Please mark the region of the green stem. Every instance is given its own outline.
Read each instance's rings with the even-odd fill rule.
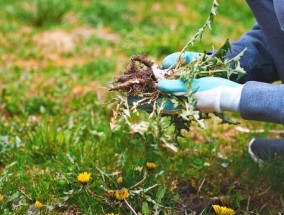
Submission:
[[[203,26],[199,29],[197,33],[189,40],[180,52],[179,56],[174,64],[172,64],[168,70],[172,69],[177,62],[177,64],[176,68],[179,68],[180,64],[181,55],[183,54],[188,47],[188,46],[193,45],[197,38],[201,38],[203,34],[203,33],[207,26],[210,30],[211,28],[211,23],[213,20],[215,15],[216,15],[218,4],[217,0],[213,0],[213,3],[211,9],[210,14],[207,19]]]
[[[125,198],[124,201],[129,208],[134,214],[134,215],[138,215],[132,207]]]
[[[146,171],[142,179],[138,182],[129,188],[129,190],[133,189],[137,187],[142,184],[143,184],[147,177],[147,173]]]

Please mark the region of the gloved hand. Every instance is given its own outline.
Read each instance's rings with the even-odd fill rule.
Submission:
[[[244,86],[226,79],[215,77],[206,77],[202,78],[193,80],[191,87],[197,101],[197,107],[200,111],[205,113],[214,112],[221,112],[226,111],[239,112],[239,104],[242,90]],[[186,86],[182,80],[178,79],[179,80],[162,80],[158,82],[158,89],[163,92],[164,92],[178,96],[187,96],[187,90]],[[175,64],[178,57],[180,53],[176,52],[169,55],[163,60],[162,65],[165,70]],[[164,113],[173,114],[177,113],[180,109],[180,106],[176,106],[169,100],[167,100],[163,110]],[[181,56],[188,63],[197,58],[201,53],[193,52],[184,52]],[[142,98],[128,97],[128,103],[132,105],[136,102]],[[139,108],[151,111],[152,109],[151,105],[144,105]],[[162,103],[160,99],[160,101],[158,101],[158,105]]]
[[[192,91],[195,92],[195,97],[197,101],[197,107],[200,111],[205,113],[212,112],[221,112],[226,111],[239,112],[239,105],[242,89],[244,86],[226,79],[214,77],[205,77],[203,78],[193,80],[192,85]],[[163,80],[158,83],[158,89],[161,91],[178,96],[187,96],[187,90],[185,85],[182,80]],[[167,56],[162,63],[163,68],[166,69],[175,63],[180,53],[176,52]],[[180,56],[186,60],[186,62],[189,63],[200,55],[200,53],[194,52],[185,52]]]
[[[161,103],[163,103],[162,99],[158,99],[157,101],[157,105],[159,106],[163,105],[163,110],[161,111],[165,114],[175,114],[179,112],[181,107],[180,106],[175,104],[171,101],[170,100],[166,100],[164,104]],[[170,68],[174,63],[175,64],[180,54],[180,52],[175,52],[165,57],[162,63],[162,67],[165,69]],[[191,52],[185,51],[181,56],[181,58],[185,59],[185,63],[189,63],[197,58],[201,53],[195,52]],[[131,96],[127,98],[127,101],[130,106],[134,106],[137,102],[144,98],[135,96],[137,97],[135,97]],[[152,105],[148,104],[142,104],[144,105],[139,105],[139,108],[149,112],[151,112],[153,109]],[[174,64],[173,68],[176,66]],[[177,92],[174,94],[178,94]],[[181,86],[184,86],[184,82],[183,85]]]
[[[180,54],[180,52],[176,52],[174,53],[173,53],[164,58],[163,63],[162,61],[162,66],[164,69],[168,69],[169,68],[174,64],[175,64]],[[181,58],[185,59],[185,60],[187,64],[196,59],[201,53],[196,52],[192,52],[186,51],[181,56]],[[176,65],[172,66],[175,67],[175,66]]]
[[[196,107],[202,112],[206,113],[213,112],[221,112],[226,111],[239,112],[239,104],[243,85],[234,82],[226,79],[215,77],[205,77],[198,79],[194,79],[191,86],[192,90],[197,101]],[[187,90],[186,86],[182,80],[178,79],[179,80],[163,80],[158,83],[158,89],[163,92],[164,92],[178,96],[187,96]]]

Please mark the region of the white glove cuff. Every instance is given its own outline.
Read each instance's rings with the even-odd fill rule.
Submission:
[[[220,98],[220,107],[221,111],[228,111],[235,112],[239,112],[239,107],[241,95],[243,87],[243,85],[241,85],[237,87],[222,87]]]
[[[218,112],[218,113],[222,112],[220,105],[221,94],[223,87],[219,87],[209,90],[198,92],[195,93],[195,97],[197,102],[196,107],[202,112],[207,113],[214,112]]]
[[[239,112],[239,106],[241,94],[243,87],[243,85],[242,85],[235,87],[231,87],[223,86],[214,88],[210,90],[203,91],[195,93],[195,97],[197,101],[197,107],[200,111],[205,113],[216,112],[220,113],[224,111]]]

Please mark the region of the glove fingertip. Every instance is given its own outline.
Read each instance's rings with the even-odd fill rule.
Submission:
[[[187,63],[189,63],[194,60],[198,58],[199,57],[201,53],[195,52],[189,52],[191,53],[185,52],[185,56]]]
[[[164,58],[164,60],[162,62],[162,66],[164,69],[168,69],[169,68],[174,64],[175,64],[175,62],[177,59],[180,53],[178,52],[174,52],[176,53],[173,53]]]

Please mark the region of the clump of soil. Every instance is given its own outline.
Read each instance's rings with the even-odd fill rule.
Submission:
[[[157,90],[157,80],[153,72],[152,66],[155,64],[151,61],[146,58],[146,57],[137,55],[139,56],[135,56],[131,57],[128,67],[122,76],[118,77],[116,77],[114,82],[115,86],[110,87],[109,91],[115,91],[126,92],[128,95],[135,96],[147,93],[155,93]]]

